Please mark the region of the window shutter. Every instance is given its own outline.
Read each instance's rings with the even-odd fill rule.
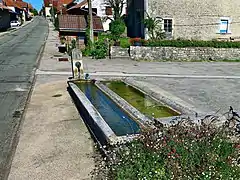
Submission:
[[[106,7],[106,15],[112,15],[113,13],[112,12],[112,8],[110,7]]]

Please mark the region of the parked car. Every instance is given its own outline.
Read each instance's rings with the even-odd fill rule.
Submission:
[[[11,21],[10,23],[11,27],[15,27],[20,26],[20,22],[16,21]]]

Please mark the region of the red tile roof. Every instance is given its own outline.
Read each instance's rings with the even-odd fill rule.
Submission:
[[[15,7],[20,9],[24,9],[23,8],[19,3],[19,1],[7,0],[3,0],[3,4],[7,6]],[[20,1],[20,3],[21,3],[21,2]]]
[[[67,5],[73,2],[75,0],[44,0],[44,5],[45,7],[49,7],[49,4],[53,4],[54,7],[62,6],[63,5]]]
[[[11,11],[11,9],[10,9],[6,6],[1,3],[0,4],[0,9],[3,9]]]
[[[69,10],[73,9],[82,8],[82,7],[87,5],[88,3],[88,1],[87,0],[83,0],[83,1],[76,5],[68,9]]]
[[[14,3],[22,8],[27,8],[28,7],[28,3],[27,3],[23,1],[15,1]]]
[[[59,27],[60,31],[65,31],[78,32],[82,32],[86,31],[87,27],[87,22],[84,16],[82,15],[59,15]],[[93,18],[93,25],[94,31],[103,31],[103,27],[102,22],[100,18],[101,17],[95,16]]]
[[[34,9],[32,5],[29,3],[28,4],[28,8],[32,10]]]

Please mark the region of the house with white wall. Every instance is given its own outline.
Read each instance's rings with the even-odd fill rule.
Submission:
[[[95,12],[97,16],[101,17],[101,18],[103,25],[104,31],[108,31],[109,29],[109,25],[111,21],[112,19],[113,21],[113,9],[106,4],[105,0],[92,0],[92,6],[93,12]],[[68,9],[71,10],[75,8],[84,9],[88,9],[88,4],[87,0],[77,0],[79,1],[74,1],[78,4],[74,6],[70,8]],[[125,2],[122,13],[122,15],[126,14],[126,10],[127,6]]]
[[[177,39],[177,38],[188,39],[204,40],[221,39],[240,39],[240,9],[239,11],[240,4],[239,0],[170,0],[128,0],[129,28],[129,32],[131,36],[146,37],[146,31],[144,30],[144,26],[140,23],[142,18],[146,17],[145,12],[147,12],[150,16],[155,17],[162,19],[162,28],[165,32],[168,38]]]

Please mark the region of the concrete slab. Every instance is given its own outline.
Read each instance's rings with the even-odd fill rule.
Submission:
[[[49,179],[60,180],[73,179],[77,180],[82,179],[90,179],[90,173],[94,167],[94,160],[92,157],[94,153],[93,142],[87,129],[84,123],[81,119],[66,89],[67,86],[66,81],[56,81],[49,83],[38,83],[35,87],[29,104],[27,109],[25,118],[20,135],[20,139],[12,165],[11,171],[9,176],[9,180],[44,180]],[[59,97],[52,97],[55,95],[59,95]]]
[[[183,78],[170,78],[144,77],[146,78],[141,77],[133,78],[153,85],[158,86],[167,91],[180,98],[186,102],[193,105],[198,109],[203,112],[207,114],[211,114],[216,112],[223,113],[227,112],[231,105],[236,111],[240,112],[240,107],[239,103],[240,99],[240,79],[207,79],[203,78],[199,79]]]

